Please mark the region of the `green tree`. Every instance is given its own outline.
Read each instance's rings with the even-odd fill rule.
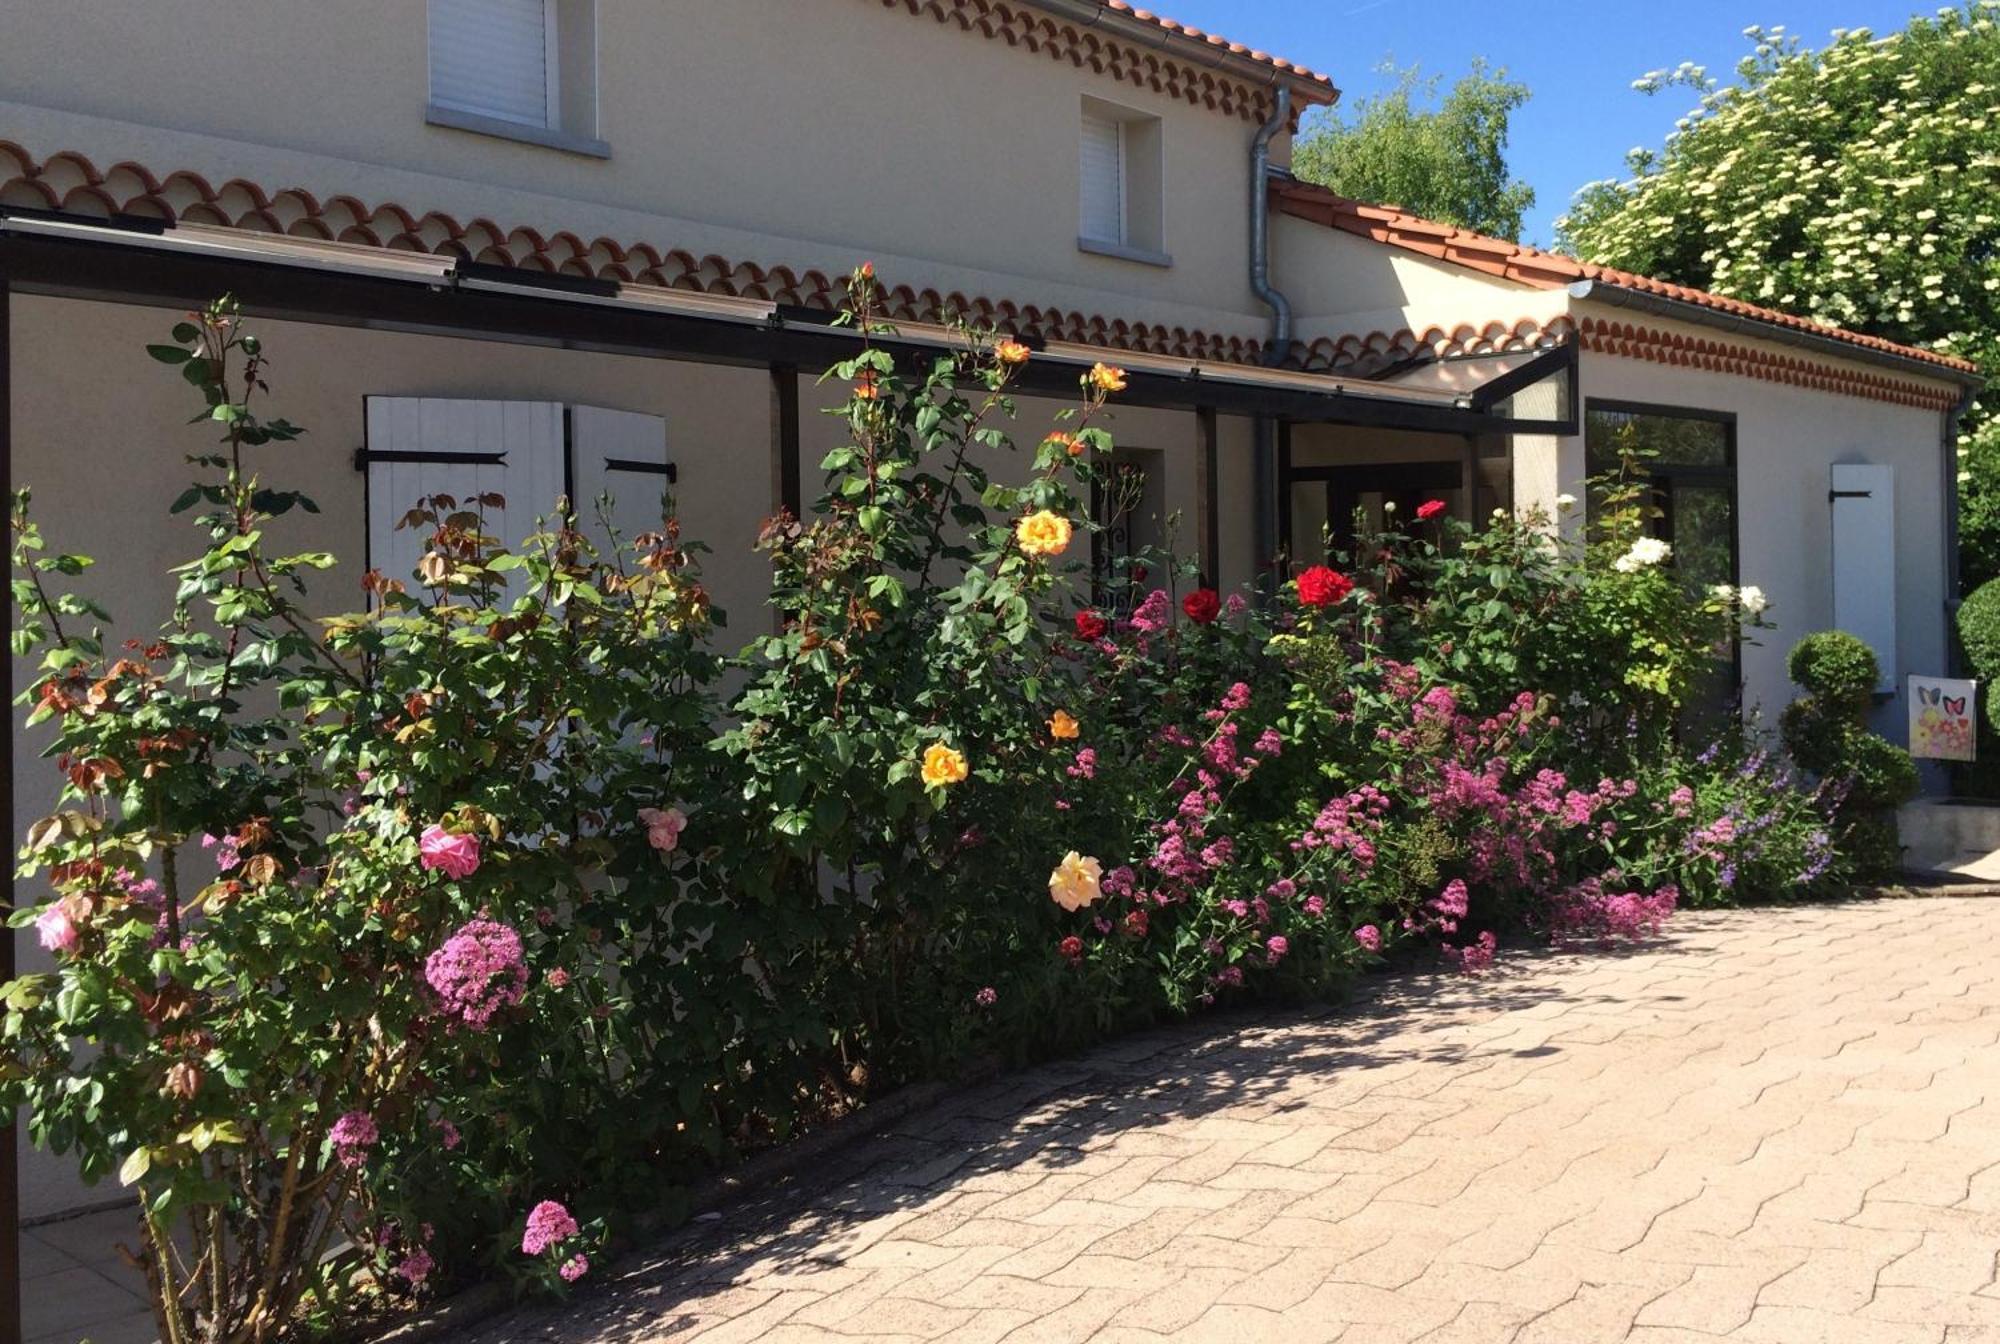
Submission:
[[[2000,0],[1969,0],[1883,38],[1864,30],[1836,30],[1828,47],[1812,52],[1778,28],[1744,30],[1754,49],[1738,64],[1736,85],[1720,88],[1696,65],[1648,75],[1633,86],[1651,95],[1676,86],[1697,90],[1700,101],[1657,150],[1632,151],[1629,180],[1586,185],[1558,226],[1566,246],[1580,257],[1808,315],[1817,320],[1961,356],[2000,378],[2000,21]],[[1961,426],[1962,579],[1968,591],[2000,571],[2000,399],[1989,389]]]
[[[1380,97],[1358,101],[1350,119],[1333,112],[1309,127],[1294,149],[1295,175],[1361,201],[1395,204],[1425,217],[1506,238],[1519,237],[1524,212],[1535,203],[1533,188],[1511,178],[1505,159],[1510,115],[1530,98],[1527,86],[1507,80],[1505,68],[1491,70],[1479,59],[1435,107],[1425,106],[1435,99],[1440,79],[1422,76],[1416,66],[1397,72],[1395,88]]]

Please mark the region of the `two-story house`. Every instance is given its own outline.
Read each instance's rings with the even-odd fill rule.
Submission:
[[[186,390],[145,356],[177,311],[230,291],[246,304],[274,362],[274,405],[311,433],[259,465],[317,498],[321,513],[287,519],[297,546],[337,553],[337,602],[366,566],[406,571],[415,557],[391,524],[420,493],[501,490],[517,530],[563,490],[584,499],[607,487],[639,508],[670,472],[686,525],[715,549],[706,577],[719,604],[755,621],[767,573],[749,547],[764,517],[811,501],[817,461],[841,428],[817,412],[843,395],[815,380],[854,340],[827,324],[842,273],[871,259],[911,346],[941,344],[946,311],[1000,325],[1035,344],[1022,421],[1040,428],[1090,362],[1109,358],[1133,375],[1110,427],[1146,494],[1113,531],[1123,545],[1171,535],[1218,583],[1238,584],[1366,514],[1436,496],[1470,519],[1573,495],[1620,425],[1673,446],[1657,467],[1666,538],[1726,579],[1762,585],[1785,634],[1741,659],[1747,699],[1781,704],[1788,639],[1839,623],[1872,640],[1891,675],[1945,670],[1952,577],[1953,419],[1975,377],[1962,362],[1342,200],[1285,171],[1299,115],[1338,96],[1327,77],[1109,0],[72,0],[10,6],[0,63],[0,457],[57,544],[98,554],[89,582],[128,632],[149,630],[170,608],[166,568],[193,544],[164,508],[186,478]],[[35,740],[10,734],[13,824],[45,812],[53,787]],[[43,1213],[87,1200],[49,1161],[25,1157],[23,1213]]]

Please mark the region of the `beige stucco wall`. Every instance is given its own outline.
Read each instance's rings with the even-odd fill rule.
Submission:
[[[76,149],[103,166],[132,159],[159,173],[191,169],[218,185],[238,175],[272,190],[293,186],[453,215],[744,260],[839,271],[872,256],[888,281],[1254,336],[1263,323],[1247,284],[1249,122],[873,0],[661,0],[598,5],[602,159],[425,124],[429,72],[423,0],[149,0],[138,41],[128,0],[10,5],[0,59],[0,134],[40,156]],[[1167,269],[1078,250],[1078,123],[1086,94],[1163,120]]]
[[[1275,282],[1293,303],[1300,341],[1410,329],[1421,333],[1433,324],[1449,332],[1463,323],[1478,327],[1496,321],[1510,327],[1525,318],[1544,323],[1568,310],[1569,299],[1566,291],[1542,289],[1469,270],[1280,213],[1273,218],[1272,237]]]
[[[1947,670],[1945,499],[1952,485],[1940,447],[1942,417],[1936,411],[1589,351],[1581,359],[1579,383],[1581,398],[1665,404],[1736,415],[1738,518],[1741,581],[1765,589],[1776,626],[1743,654],[1746,700],[1772,721],[1792,694],[1784,668],[1785,656],[1800,637],[1832,624],[1830,467],[1837,463],[1876,463],[1894,468],[1898,676]],[[1580,434],[1522,456],[1516,477],[1517,505],[1552,504],[1553,492],[1583,495],[1584,441]],[[1876,728],[1897,740],[1906,738],[1906,708],[1900,695],[1877,715]],[[1646,326],[1713,341],[1715,331],[1648,319]],[[1733,338],[1729,340],[1797,359],[1798,348]],[[1879,375],[1879,368],[1812,356],[1832,367]],[[1577,317],[1615,315],[1580,304]]]

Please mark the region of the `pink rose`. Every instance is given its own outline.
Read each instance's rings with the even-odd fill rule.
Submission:
[[[1368,924],[1356,929],[1354,936],[1356,941],[1365,949],[1371,952],[1379,951],[1382,941],[1379,929],[1374,924]]]
[[[639,809],[638,816],[647,829],[647,841],[655,850],[665,853],[674,851],[677,847],[679,838],[687,824],[687,818],[676,808],[670,807],[664,810],[648,808]]]
[[[49,906],[40,912],[35,921],[38,938],[43,949],[50,952],[74,953],[80,945],[81,931],[60,902]]]
[[[420,838],[421,863],[424,868],[441,871],[451,880],[461,880],[473,874],[480,865],[480,847],[476,836],[446,831],[440,824],[432,824],[425,829]]]

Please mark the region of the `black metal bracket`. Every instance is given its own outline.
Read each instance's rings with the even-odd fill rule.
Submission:
[[[664,475],[670,483],[678,483],[678,463],[670,462],[663,463],[628,459],[607,458],[604,464],[606,471],[645,474]]]
[[[1868,490],[1830,490],[1828,496],[1830,501],[1836,501],[1843,498],[1873,498],[1873,492]]]
[[[355,450],[354,463],[356,471],[365,471],[371,464],[379,462],[428,463],[475,465],[505,465],[506,453],[449,453],[408,450],[376,450],[362,447]]]

